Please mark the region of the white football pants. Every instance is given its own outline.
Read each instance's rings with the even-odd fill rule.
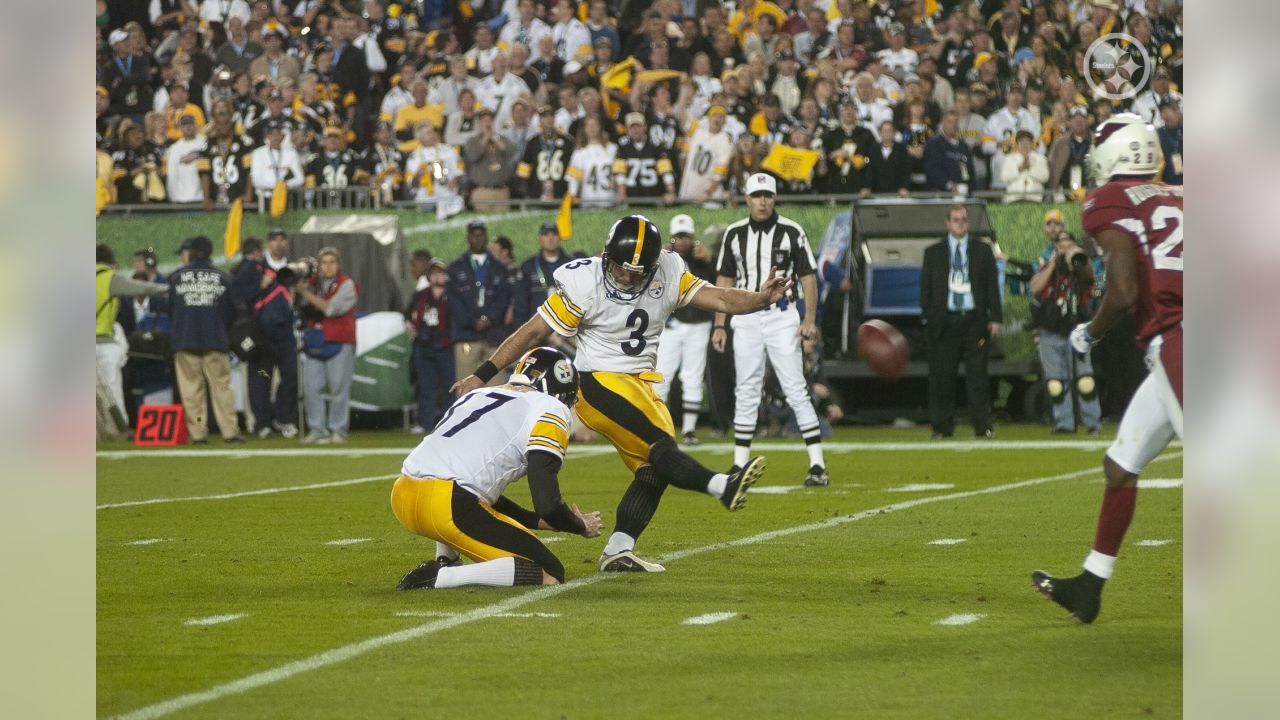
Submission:
[[[678,370],[682,388],[682,407],[685,412],[696,412],[701,408],[708,347],[712,323],[708,321],[697,323],[686,323],[672,319],[662,331],[657,352],[656,371],[663,375],[663,380],[654,387],[659,398],[668,403],[668,395],[673,377]]]
[[[765,373],[764,361],[767,356],[787,401],[795,415],[800,433],[807,440],[820,432],[817,414],[812,404],[803,371],[801,340],[798,335],[800,317],[795,304],[791,304],[783,311],[775,306],[747,315],[739,315],[731,317],[737,390],[734,422],[735,445],[750,444],[755,432],[762,396],[762,389]]]

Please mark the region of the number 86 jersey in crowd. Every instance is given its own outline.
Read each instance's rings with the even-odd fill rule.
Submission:
[[[549,453],[563,460],[568,447],[571,422],[569,407],[556,398],[525,385],[504,385],[492,388],[480,388],[464,395],[453,404],[437,425],[405,459],[400,472],[412,478],[431,478],[454,481],[491,505],[502,495],[506,487],[527,473],[526,453],[535,450]]]
[[[669,250],[662,250],[654,276],[635,299],[627,301],[610,294],[604,279],[604,260],[599,256],[577,260],[560,267],[553,276],[558,289],[537,311],[555,332],[566,337],[577,337],[577,350],[573,364],[582,372],[608,372],[634,374],[654,371],[659,337],[668,318],[674,311],[687,305],[707,283],[689,272],[679,255]]]

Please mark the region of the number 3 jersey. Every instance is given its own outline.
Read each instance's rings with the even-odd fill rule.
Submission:
[[[1136,306],[1139,345],[1145,348],[1153,338],[1182,323],[1183,315],[1183,188],[1144,180],[1123,180],[1110,182],[1090,192],[1082,208],[1082,223],[1086,232],[1095,238],[1102,230],[1115,229],[1128,236],[1134,247],[1138,272],[1139,294]]]
[[[543,451],[562,459],[568,447],[571,422],[569,408],[555,398],[526,386],[504,385],[492,388],[481,388],[463,395],[447,412],[438,424],[405,459],[400,472],[411,478],[434,478],[452,480],[491,505],[498,500],[508,486],[527,473],[526,453],[533,450]]]
[[[686,306],[707,283],[689,272],[679,254],[664,249],[659,256],[658,267],[651,281],[638,298],[629,302],[609,295],[604,282],[604,262],[602,257],[585,258],[563,265],[553,274],[557,289],[538,310],[539,315],[560,335],[577,338],[576,367],[583,372],[598,371],[635,374],[654,370],[659,336],[669,316],[676,310]]]

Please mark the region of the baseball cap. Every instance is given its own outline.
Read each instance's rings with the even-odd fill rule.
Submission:
[[[157,265],[157,255],[155,249],[152,247],[146,247],[135,252],[133,256],[143,258],[144,264],[148,267],[155,268]]]
[[[1055,221],[1059,223],[1063,223],[1063,215],[1060,209],[1049,209],[1044,215],[1044,222]]]
[[[287,233],[283,227],[278,227],[278,226],[270,229],[267,235],[268,239],[278,236],[283,236],[287,238]]]
[[[196,121],[194,116],[190,114],[183,114],[179,119],[177,124],[182,125],[190,124],[194,125]]]
[[[796,59],[794,54],[791,50],[787,50],[778,51],[777,56],[777,60],[794,60]]]
[[[581,63],[575,60],[570,60],[563,66],[563,75],[571,75],[580,71],[584,68]]]
[[[970,93],[975,93],[990,94],[989,88],[984,83],[978,82],[974,82],[970,87]]]
[[[555,110],[552,106],[548,104],[544,104],[538,108],[538,115],[554,115]]]
[[[184,239],[176,254],[180,254],[183,250],[189,250],[195,252],[199,252],[209,256],[212,252],[212,243],[206,236],[200,235]]]
[[[277,88],[273,88],[268,94],[268,99],[283,99],[283,93]]]
[[[695,230],[695,224],[693,219],[687,214],[678,214],[671,219],[670,226],[670,231],[669,235],[672,236],[683,234],[693,235]]]
[[[542,223],[539,229],[539,235],[550,232],[553,232],[559,235],[559,230],[557,224],[551,221],[547,221]]]
[[[326,137],[332,136],[339,137],[343,137],[343,132],[341,128],[334,126],[326,126],[323,131],[323,136]]]
[[[625,124],[628,126],[635,124],[645,125],[645,117],[642,113],[636,112],[630,112],[625,117]]]
[[[750,176],[745,183],[744,194],[749,196],[758,192],[766,192],[776,195],[776,181],[772,176],[764,173],[757,173]]]
[[[447,266],[445,262],[439,258],[434,258],[428,262],[428,271],[436,270],[447,271]]]
[[[128,33],[122,29],[116,29],[111,32],[108,37],[109,45],[113,46],[117,44],[128,40]]]
[[[487,226],[485,222],[477,219],[478,220],[471,220],[467,225],[467,231],[469,232],[475,229],[487,230]]]
[[[1079,116],[1088,118],[1088,108],[1083,105],[1075,105],[1068,111],[1069,117]]]

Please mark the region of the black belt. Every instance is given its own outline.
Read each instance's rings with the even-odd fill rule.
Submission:
[[[948,315],[954,317],[974,317],[976,314],[976,310],[965,310],[963,311],[948,311]]]

